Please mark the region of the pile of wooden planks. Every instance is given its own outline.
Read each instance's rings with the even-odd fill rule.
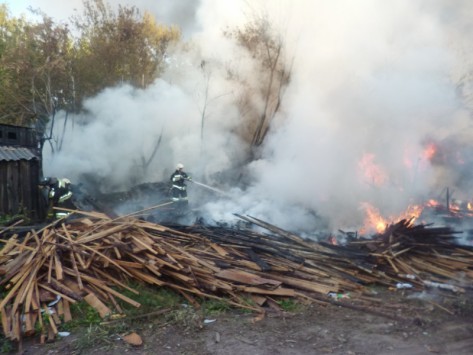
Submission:
[[[361,241],[353,241],[347,247],[356,247],[373,257],[372,263],[374,268],[386,278],[390,278],[394,281],[401,282],[408,282],[417,288],[432,287],[444,285],[444,288],[460,292],[464,291],[464,285],[473,285],[473,246],[462,245],[457,234],[461,233],[449,227],[433,227],[426,225],[414,225],[411,220],[402,220],[394,224],[389,225],[383,233],[375,235],[368,239]]]
[[[329,292],[338,292],[341,287],[354,292],[362,289],[362,285],[335,275],[336,270],[324,265],[329,257],[321,254],[321,266],[313,255],[318,250],[315,243],[290,251],[288,246],[295,243],[290,239],[271,241],[270,237],[231,229],[223,239],[224,232],[220,231],[221,241],[209,239],[205,227],[183,231],[129,217],[113,219],[98,213],[81,212],[83,217],[65,222],[61,221],[38,230],[32,230],[20,239],[17,235],[1,240],[5,243],[0,252],[0,284],[6,292],[0,303],[3,330],[7,338],[18,340],[24,335],[33,334],[38,325],[43,331],[43,339],[54,337],[58,330],[58,324],[71,319],[70,304],[83,300],[95,308],[103,318],[122,311],[119,303],[124,302],[139,307],[137,302],[118,291],[126,289],[132,292],[137,292],[129,287],[130,280],[138,280],[149,284],[171,288],[182,294],[189,302],[197,306],[199,298],[224,298],[229,304],[261,312],[261,306],[269,299],[280,297],[298,297],[310,300],[310,293],[325,296]],[[243,238],[255,239],[245,245],[239,241]],[[209,234],[218,235],[215,230]]]
[[[104,318],[123,313],[123,302],[139,308],[139,303],[123,294],[124,289],[137,295],[136,290],[129,287],[131,279],[160,287],[168,287],[183,295],[190,303],[198,307],[200,298],[222,299],[235,306],[262,313],[264,304],[274,304],[277,299],[291,297],[318,303],[332,303],[327,294],[350,293],[352,298],[363,297],[366,285],[377,284],[392,285],[399,277],[398,273],[414,273],[420,277],[428,270],[426,263],[430,264],[430,269],[445,277],[455,278],[459,269],[472,279],[473,254],[470,250],[450,245],[449,231],[434,231],[404,223],[388,228],[386,233],[369,240],[343,246],[335,246],[308,240],[252,217],[239,216],[249,227],[234,228],[201,225],[168,227],[127,216],[114,218],[95,212],[75,212],[75,219],[61,220],[37,230],[32,230],[21,237],[17,235],[1,240],[4,244],[0,252],[0,285],[4,291],[0,304],[3,332],[8,339],[17,340],[35,333],[35,329],[41,329],[42,340],[53,339],[58,331],[58,325],[71,319],[70,304],[83,300],[90,304]],[[271,233],[255,232],[254,224]],[[418,241],[421,237],[426,239],[423,244]],[[442,250],[434,249],[441,244]]]

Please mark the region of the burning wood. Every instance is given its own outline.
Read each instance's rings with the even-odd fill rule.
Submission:
[[[384,233],[377,234],[370,240],[352,242],[351,245],[367,250],[371,256],[375,258],[376,268],[394,280],[403,281],[408,280],[418,287],[430,286],[433,284],[447,282],[454,284],[443,288],[461,292],[464,282],[471,283],[473,276],[473,247],[459,245],[456,234],[461,233],[448,227],[431,227],[424,225],[413,225],[411,219],[401,221],[387,227]]]

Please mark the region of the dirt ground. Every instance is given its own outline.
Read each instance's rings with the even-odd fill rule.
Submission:
[[[376,297],[380,300],[375,308],[353,309],[351,299],[341,299],[339,305],[330,304],[326,305],[314,304],[298,306],[293,312],[269,310],[263,319],[255,321],[255,315],[234,310],[203,316],[193,310],[187,316],[178,321],[165,320],[163,315],[124,322],[121,328],[107,331],[105,327],[72,330],[71,335],[49,344],[38,345],[38,339],[30,339],[23,344],[23,353],[39,355],[54,354],[155,354],[172,355],[176,354],[215,355],[256,354],[262,355],[329,354],[371,354],[375,355],[390,354],[402,355],[431,354],[473,354],[473,301],[471,295],[453,296],[422,294],[405,291],[385,291]],[[140,346],[131,346],[121,338],[131,332],[136,332],[144,343]],[[83,343],[88,334],[93,341]],[[96,336],[102,331],[102,336]]]

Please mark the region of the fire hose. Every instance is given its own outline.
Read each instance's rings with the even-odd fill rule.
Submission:
[[[215,192],[223,195],[227,197],[229,197],[231,196],[227,193],[223,191],[213,187],[207,185],[200,182],[195,181],[191,179],[189,179],[187,180],[195,184],[208,189]]]

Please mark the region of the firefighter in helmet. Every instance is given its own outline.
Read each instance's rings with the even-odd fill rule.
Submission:
[[[171,176],[170,179],[172,185],[171,188],[171,196],[172,200],[176,202],[183,208],[188,205],[187,190],[186,181],[192,181],[191,177],[184,171],[184,165],[180,163],[176,165],[176,169]]]
[[[52,209],[55,207],[59,207],[71,209],[75,208],[74,204],[73,204],[71,199],[72,195],[71,186],[71,182],[69,179],[65,178],[45,177],[47,178],[42,179],[39,185],[43,192],[43,194],[48,202],[48,210],[47,214],[48,218],[60,218],[65,217],[70,214],[63,211],[59,211]]]

